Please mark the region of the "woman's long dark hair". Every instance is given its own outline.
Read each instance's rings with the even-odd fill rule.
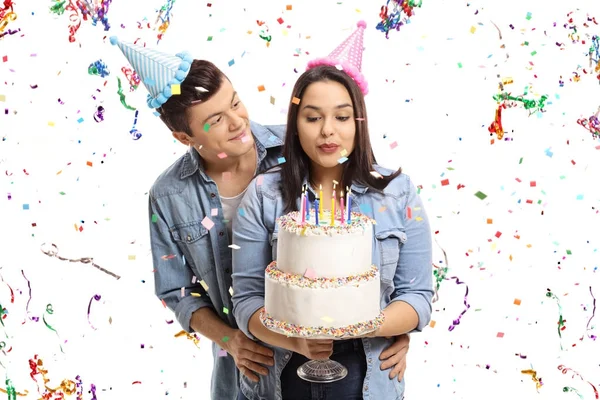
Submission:
[[[370,141],[366,108],[363,94],[354,80],[344,72],[332,66],[323,65],[312,68],[302,74],[297,81],[292,92],[292,99],[301,99],[307,87],[314,82],[333,81],[342,84],[348,92],[351,98],[354,111],[356,132],[354,142],[354,149],[343,166],[341,182],[341,188],[350,187],[352,183],[360,184],[370,189],[380,192],[396,177],[401,173],[401,168],[388,176],[376,177],[371,174],[374,169],[376,162]],[[299,105],[292,102],[288,113],[286,134],[283,151],[286,162],[281,165],[281,188],[284,204],[285,212],[297,211],[297,199],[301,196],[302,186],[306,174],[310,172],[310,159],[301,147],[298,135],[297,122]]]

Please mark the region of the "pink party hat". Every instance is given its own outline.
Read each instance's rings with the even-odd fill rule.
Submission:
[[[308,63],[307,70],[320,65],[330,65],[341,69],[355,80],[364,95],[368,94],[368,85],[366,80],[361,72],[364,31],[366,27],[366,22],[362,20],[357,23],[358,29],[354,32],[332,52],[325,58],[318,58]]]

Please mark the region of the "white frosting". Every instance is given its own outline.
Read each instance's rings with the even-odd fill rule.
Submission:
[[[334,288],[302,288],[277,281],[267,276],[265,284],[265,309],[274,319],[288,323],[309,327],[342,327],[375,319],[380,313],[380,287],[379,272],[373,279],[357,284],[342,286]]]
[[[286,273],[304,275],[308,267],[315,272],[316,277],[326,277],[331,278],[362,274],[369,270],[372,260],[372,247],[373,227],[371,223],[366,223],[363,228],[352,231],[344,231],[340,233],[332,231],[322,235],[304,235],[285,229],[280,225],[277,243],[277,268]]]

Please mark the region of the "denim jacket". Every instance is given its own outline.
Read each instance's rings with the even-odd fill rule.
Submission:
[[[191,147],[187,152],[159,176],[151,188],[149,198],[150,234],[156,294],[173,313],[184,330],[191,333],[190,320],[193,312],[204,307],[211,307],[219,317],[233,328],[238,328],[233,315],[230,293],[232,261],[231,250],[217,185],[204,171],[203,163],[197,151]],[[264,126],[251,122],[251,131],[254,137],[258,154],[257,163],[258,171],[263,171],[279,164],[286,126]],[[213,343],[214,364],[211,388],[211,398],[217,400],[235,400],[239,385],[237,369],[231,355],[219,357],[217,345]],[[209,218],[215,226],[203,224],[204,218]],[[217,216],[212,215],[216,208]]]
[[[364,214],[375,220],[372,262],[380,270],[381,288],[380,305],[382,309],[394,301],[403,301],[411,305],[418,314],[419,321],[415,331],[421,331],[430,321],[433,292],[432,265],[432,242],[429,224],[422,202],[413,184],[407,175],[401,174],[391,181],[383,193],[368,191],[366,187],[356,184],[351,187],[353,198],[352,211]],[[240,211],[234,219],[234,242],[241,248],[233,252],[233,311],[240,329],[250,337],[257,340],[248,330],[248,324],[251,316],[264,305],[264,290],[265,268],[276,256],[278,229],[275,219],[284,214],[284,208],[280,187],[280,173],[276,171],[257,177],[250,185],[240,205]],[[362,338],[367,361],[367,370],[363,385],[363,399],[368,400],[395,400],[403,398],[405,380],[389,379],[389,370],[381,371],[379,357],[382,351],[392,343],[393,339],[377,338]],[[280,376],[293,352],[288,350],[264,344],[275,351],[275,365],[269,368],[269,376],[260,376],[260,381],[256,384],[242,376],[240,389],[249,400],[282,400]],[[389,175],[392,171],[377,167],[377,171],[383,175]],[[309,190],[309,201],[314,200],[315,193]]]

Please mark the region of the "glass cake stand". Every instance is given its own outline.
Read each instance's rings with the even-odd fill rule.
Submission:
[[[348,372],[347,368],[338,362],[333,360],[328,359],[326,360],[309,360],[298,368],[297,371],[298,376],[305,381],[317,383],[330,383],[338,381],[346,377]]]

